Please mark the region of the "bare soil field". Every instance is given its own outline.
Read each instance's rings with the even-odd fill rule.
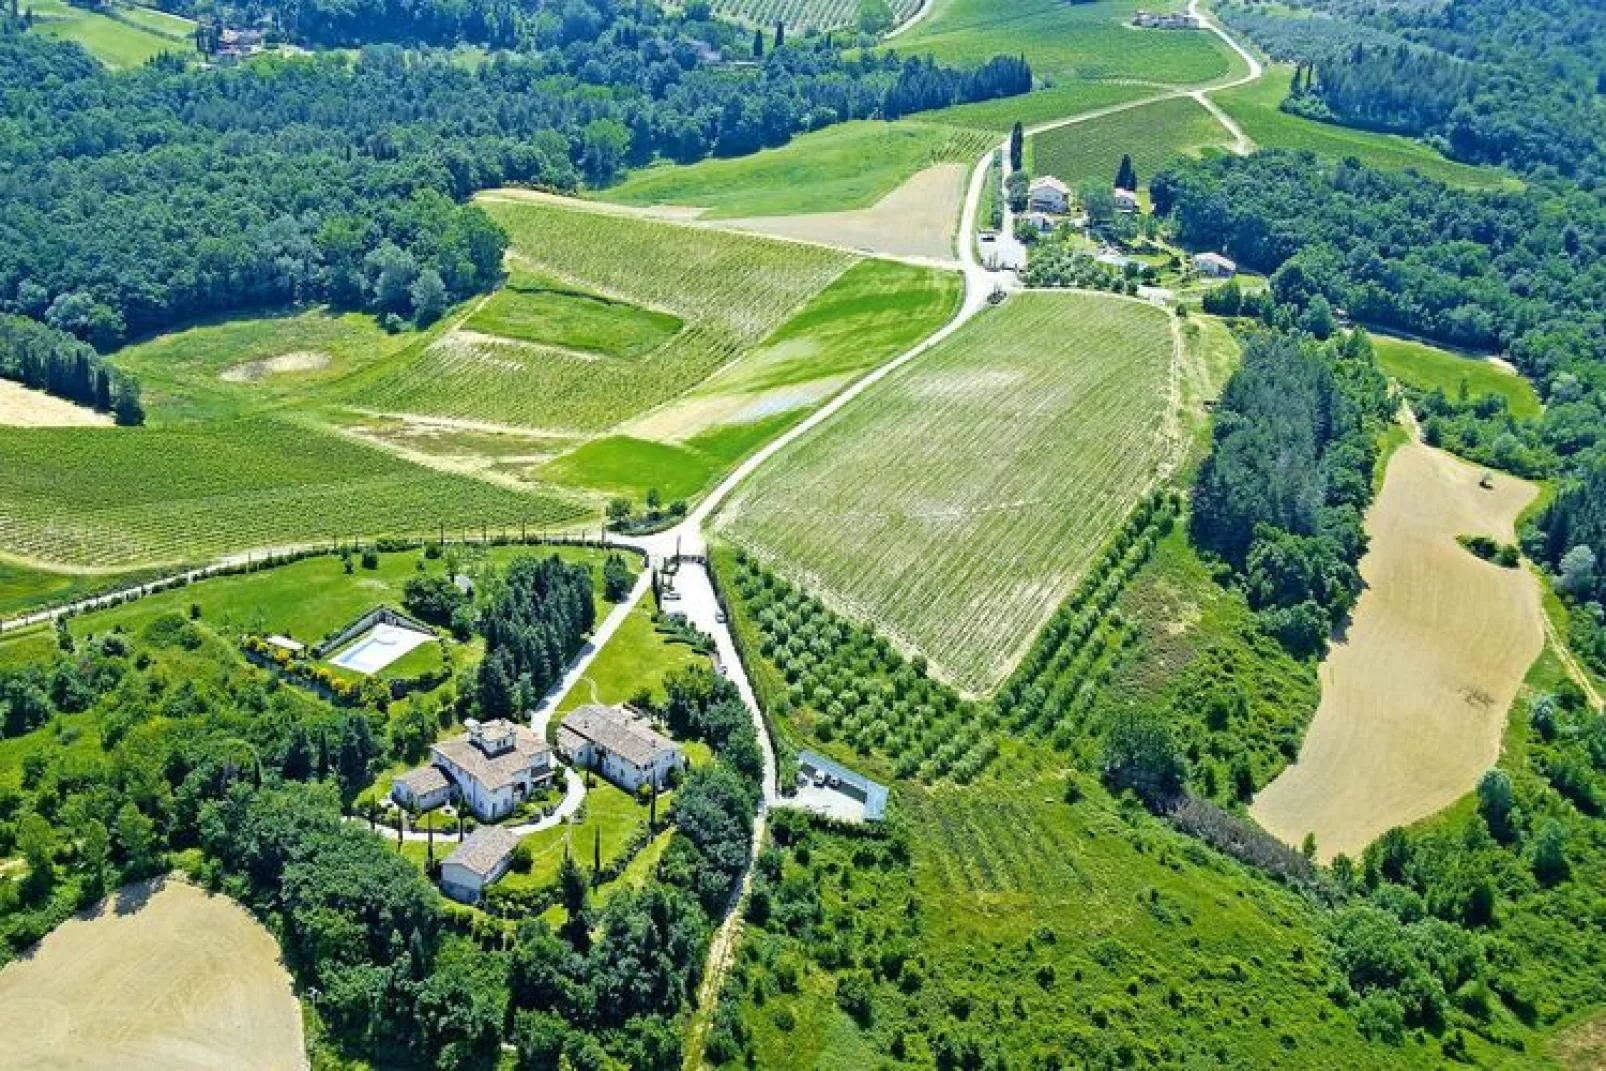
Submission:
[[[71,919],[46,937],[32,953],[0,970],[0,1038],[4,1038],[5,1064],[15,1067],[136,1068],[301,1068],[306,1066],[299,1007],[273,937],[238,904],[176,880],[128,886],[88,914]]]
[[[965,192],[967,168],[959,163],[938,164],[917,173],[869,209],[799,215],[760,217],[722,221],[720,225],[735,229],[850,248],[874,254],[951,261],[955,256],[955,237]]]
[[[111,416],[8,380],[0,380],[0,425],[15,427],[51,427],[108,426],[113,423]]]
[[[322,370],[332,364],[328,354],[309,351],[298,351],[267,358],[253,360],[231,366],[221,373],[220,379],[233,383],[254,383],[275,375]]]
[[[1465,795],[1498,757],[1506,714],[1528,668],[1543,648],[1544,632],[1537,579],[1527,569],[1505,569],[1477,558],[1455,542],[1458,535],[1482,535],[1512,543],[1514,519],[1538,492],[1532,484],[1499,474],[1489,490],[1479,487],[1481,469],[1414,441],[1400,448],[1391,460],[1382,491],[1366,520],[1371,546],[1360,567],[1365,586],[1346,636],[1336,641],[1321,669],[1322,699],[1298,759],[1259,795],[1250,811],[1266,830],[1293,845],[1314,832],[1320,858],[1357,853],[1386,830],[1427,817]]]

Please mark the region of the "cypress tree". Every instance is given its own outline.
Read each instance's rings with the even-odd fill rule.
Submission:
[[[1010,170],[1016,172],[1023,170],[1024,144],[1024,132],[1023,125],[1020,121],[1016,121],[1013,126],[1010,137],[1009,148]]]

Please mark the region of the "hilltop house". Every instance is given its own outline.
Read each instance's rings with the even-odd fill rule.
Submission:
[[[442,863],[440,878],[441,889],[448,896],[466,903],[476,903],[482,898],[484,889],[500,878],[511,865],[513,854],[520,840],[519,836],[501,827],[483,826],[471,833]]]
[[[644,783],[663,788],[671,772],[685,768],[685,757],[679,746],[652,728],[645,717],[629,709],[592,704],[580,708],[568,716],[558,728],[558,751],[575,766],[596,770],[611,782],[627,791],[634,791]]]
[[[1212,252],[1202,253],[1193,258],[1193,265],[1200,275],[1212,278],[1228,279],[1233,277],[1237,270],[1235,262],[1220,254]]]
[[[1113,191],[1113,199],[1117,211],[1129,214],[1137,212],[1139,207],[1139,197],[1134,191],[1116,187]]]
[[[1061,214],[1068,212],[1069,205],[1070,188],[1056,177],[1044,175],[1030,182],[1028,193],[1028,208],[1033,211]]]
[[[471,719],[465,723],[468,732],[432,746],[432,764],[399,775],[392,784],[392,798],[402,805],[428,811],[455,797],[481,821],[494,821],[507,815],[534,791],[551,783],[556,773],[551,750],[531,729],[500,718],[483,724]]]

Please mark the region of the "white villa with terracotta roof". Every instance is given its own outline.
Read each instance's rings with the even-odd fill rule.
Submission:
[[[558,751],[577,767],[594,769],[619,787],[632,792],[645,783],[664,788],[672,771],[683,769],[686,762],[683,752],[677,744],[652,728],[647,718],[629,709],[592,704],[581,707],[566,717],[558,729]]]
[[[517,804],[553,781],[555,770],[551,749],[530,729],[502,718],[483,723],[471,719],[465,723],[467,733],[432,746],[432,763],[395,777],[391,794],[398,803],[427,812],[455,798],[481,821],[495,821],[511,813]]]

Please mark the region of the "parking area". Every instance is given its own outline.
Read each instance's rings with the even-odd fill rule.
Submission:
[[[812,751],[805,751],[800,754],[798,768],[792,787],[789,804],[839,821],[858,823],[883,820],[888,793],[885,787]]]

